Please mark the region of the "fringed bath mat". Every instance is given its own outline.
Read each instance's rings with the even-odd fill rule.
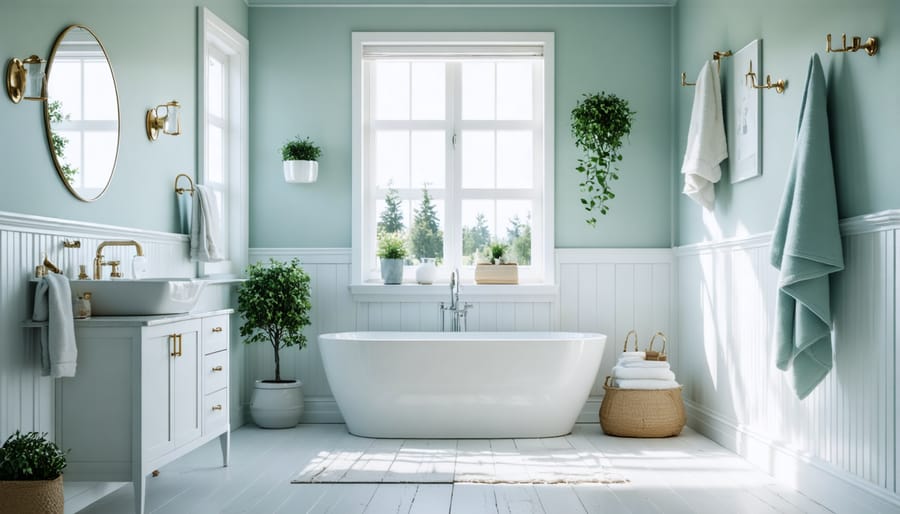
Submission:
[[[567,438],[527,440],[390,440],[354,438],[332,450],[319,452],[310,459],[291,483],[426,483],[441,484],[464,483],[493,484],[607,484],[628,482],[622,476],[609,470],[609,461],[598,450],[575,448]]]

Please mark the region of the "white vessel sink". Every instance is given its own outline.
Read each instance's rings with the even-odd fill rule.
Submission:
[[[91,292],[91,308],[93,316],[123,316],[177,314],[190,312],[196,304],[205,285],[205,281],[186,278],[151,278],[149,279],[85,280],[71,280],[70,285],[73,297],[77,298],[87,292]]]

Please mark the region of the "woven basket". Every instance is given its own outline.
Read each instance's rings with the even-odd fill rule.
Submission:
[[[53,480],[19,481],[0,481],[0,513],[33,514],[63,514],[64,507],[63,476],[61,475]]]
[[[611,377],[607,376],[604,386],[605,393],[599,412],[600,422],[603,432],[608,435],[627,437],[654,438],[677,436],[685,425],[685,415],[681,388],[651,390],[615,388],[610,386]]]

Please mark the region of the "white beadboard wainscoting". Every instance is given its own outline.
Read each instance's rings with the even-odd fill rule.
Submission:
[[[627,332],[636,328],[643,348],[655,331],[666,332],[673,349],[678,346],[671,334],[673,282],[671,249],[558,249],[556,253],[558,286],[461,286],[460,301],[474,304],[468,318],[468,331],[533,331],[556,330],[602,332],[609,337],[598,378],[580,420],[596,423],[603,392],[602,379],[609,374]],[[250,261],[299,259],[311,279],[313,313],[311,317],[312,324],[306,331],[309,346],[301,351],[291,348],[282,351],[281,364],[284,375],[301,379],[304,384],[305,405],[304,422],[342,422],[325,376],[317,343],[319,333],[364,330],[440,330],[439,303],[449,301],[449,285],[351,286],[351,249],[250,248]],[[259,344],[248,349],[245,391],[249,394],[254,380],[270,378],[274,371],[271,346]]]
[[[898,239],[900,210],[845,220],[841,223],[846,269],[832,279],[832,305],[834,317],[835,367],[829,375],[803,402],[797,399],[790,386],[790,375],[775,368],[771,334],[779,272],[769,264],[769,233],[736,240],[691,245],[676,249],[679,369],[691,426],[838,512],[897,512],[900,508],[898,492],[898,397],[896,337]]]
[[[0,436],[3,440],[15,430],[48,432],[52,438],[54,431],[53,406],[53,379],[40,376],[36,349],[28,343],[21,323],[30,315],[33,300],[30,296],[29,282],[36,266],[42,262],[45,255],[65,272],[81,264],[87,265],[87,274],[92,275],[92,264],[98,244],[105,240],[135,240],[140,243],[148,261],[148,277],[193,277],[196,265],[190,261],[188,237],[184,235],[9,213],[0,212]],[[106,247],[104,253],[105,258],[121,260],[126,277],[131,275],[131,260],[136,251],[131,247]],[[232,375],[232,383],[237,386],[232,393],[232,404],[240,402],[242,381],[239,373]],[[207,286],[207,293],[214,299],[229,296],[220,292],[222,286]],[[233,409],[231,422],[234,427],[243,423],[240,409]],[[241,368],[241,352],[233,352],[232,373]],[[68,249],[63,247],[63,240],[80,241],[80,248]],[[232,336],[232,349],[239,338]]]

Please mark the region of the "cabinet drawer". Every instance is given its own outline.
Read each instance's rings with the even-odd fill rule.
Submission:
[[[203,394],[206,395],[224,388],[227,386],[227,382],[229,370],[229,366],[228,351],[225,350],[203,356],[202,370],[201,374],[203,386]]]
[[[229,315],[220,315],[202,319],[202,331],[203,353],[208,354],[227,349],[229,340]]]
[[[204,435],[214,433],[220,428],[227,425],[229,421],[228,406],[228,389],[223,389],[205,396],[203,402],[203,420],[202,429]]]

